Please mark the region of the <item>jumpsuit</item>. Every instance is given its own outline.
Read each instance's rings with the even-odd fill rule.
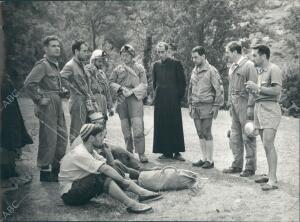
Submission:
[[[245,82],[250,81],[257,82],[257,72],[255,68],[253,63],[246,58],[242,58],[238,64],[233,64],[229,71],[229,84],[228,101],[231,107],[232,119],[231,131],[230,140],[229,144],[233,154],[234,158],[232,165],[232,167],[243,169],[244,147],[246,152],[245,159],[246,161],[245,166],[245,170],[256,171],[256,139],[247,137],[244,130],[245,125],[247,121],[247,108],[250,106],[254,106],[254,100],[253,96],[246,91]]]
[[[131,71],[126,71],[122,64],[115,68],[110,78],[110,85],[113,91],[116,92],[122,87],[126,87],[132,90],[133,94],[126,98],[122,95],[118,95],[117,102],[116,112],[117,112],[121,121],[121,126],[123,134],[127,149],[129,152],[133,152],[134,148],[136,153],[140,154],[144,154],[145,150],[145,137],[144,133],[143,110],[143,101],[142,101],[146,94],[147,88],[147,80],[146,76],[145,71],[142,65],[134,62],[130,65]]]
[[[35,104],[35,114],[39,119],[40,124],[39,133],[39,143],[37,161],[38,167],[46,167],[50,165],[52,166],[52,170],[59,169],[59,163],[65,153],[66,149],[68,136],[62,104],[62,100],[59,94],[61,87],[61,79],[58,64],[49,60],[48,58],[44,58],[37,62],[24,82],[25,88],[28,94]],[[39,103],[42,98],[49,98],[50,102],[46,105],[40,105]]]

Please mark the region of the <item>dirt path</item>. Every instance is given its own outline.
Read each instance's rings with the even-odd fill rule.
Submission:
[[[199,143],[193,122],[188,116],[186,108],[182,110],[183,116],[186,150],[184,157],[189,161],[181,163],[175,161],[159,162],[156,155],[152,154],[153,124],[153,107],[145,107],[146,151],[149,155],[151,162],[175,166],[181,168],[192,170],[199,173],[199,189],[195,193],[188,190],[169,192],[165,192],[162,200],[151,203],[154,210],[150,213],[138,215],[128,214],[124,206],[104,195],[81,207],[68,207],[63,204],[57,191],[58,183],[40,183],[38,179],[39,173],[35,166],[38,140],[38,124],[37,119],[33,117],[33,109],[32,102],[24,99],[19,100],[26,126],[34,137],[35,144],[24,149],[22,162],[18,164],[33,173],[34,177],[32,183],[21,188],[16,192],[11,192],[6,195],[7,204],[18,202],[22,202],[7,219],[12,220],[109,220],[163,220],[180,221],[184,220],[243,221],[299,221],[299,119],[283,117],[278,133],[276,143],[278,154],[278,174],[280,190],[265,192],[261,191],[260,186],[254,183],[254,177],[247,179],[238,176],[224,175],[221,171],[230,164],[232,157],[228,144],[226,133],[230,125],[230,119],[227,112],[221,111],[218,118],[213,125],[213,134],[215,141],[215,169],[205,170],[191,167],[191,162],[197,159],[199,155]],[[108,138],[115,144],[124,145],[118,117],[114,116],[108,123]],[[261,142],[259,139],[257,153],[258,165],[257,176],[267,172],[267,163]],[[70,117],[66,111],[66,117],[68,124]],[[67,111],[67,103],[64,107]]]

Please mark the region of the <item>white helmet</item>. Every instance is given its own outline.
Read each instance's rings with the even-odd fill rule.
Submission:
[[[108,55],[106,52],[106,51],[99,49],[97,49],[93,51],[90,59],[90,63],[94,63],[92,62],[97,58],[101,58],[105,60],[107,59]]]
[[[254,136],[254,130],[255,130],[253,121],[250,121],[246,123],[244,128],[245,132],[246,135],[249,136]]]

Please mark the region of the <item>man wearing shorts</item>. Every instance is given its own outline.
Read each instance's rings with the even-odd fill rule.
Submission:
[[[262,45],[257,45],[259,46],[253,47],[252,54],[255,65],[258,67],[258,83],[256,84],[250,80],[246,84],[247,89],[248,89],[255,93],[254,123],[256,134],[259,133],[263,143],[266,154],[269,169],[268,178],[262,178],[255,181],[259,183],[268,182],[261,187],[263,191],[277,189],[277,178],[276,174],[277,168],[277,155],[274,144],[276,134],[281,118],[281,110],[279,105],[279,101],[282,88],[282,72],[278,66],[270,62],[269,63],[270,54],[270,50],[268,46]]]
[[[138,203],[148,200],[155,200],[161,198],[160,194],[144,189],[136,184],[131,180],[126,178],[120,174],[120,168],[115,169],[115,168],[108,165],[105,158],[99,155],[93,148],[101,146],[106,135],[106,127],[93,124],[86,124],[81,127],[80,134],[83,142],[65,155],[61,162],[61,166],[59,175],[59,179],[61,191],[61,197],[65,204],[72,205],[81,205],[87,203],[92,198],[105,192],[114,198],[126,205],[128,212],[139,213],[147,211],[152,209],[152,207],[142,203]],[[139,202],[128,197],[123,190],[126,190],[137,194]]]
[[[202,158],[198,161],[192,164],[194,166],[201,167],[205,169],[214,168],[213,153],[213,139],[211,131],[212,123],[212,118],[216,119],[220,106],[223,104],[224,100],[222,95],[222,91],[220,85],[220,77],[216,68],[209,64],[206,58],[206,54],[205,50],[202,46],[198,46],[192,49],[192,59],[195,65],[195,67],[192,72],[191,79],[189,84],[188,95],[188,99],[190,112],[190,116],[194,119],[195,126],[200,140],[200,145],[202,153]]]

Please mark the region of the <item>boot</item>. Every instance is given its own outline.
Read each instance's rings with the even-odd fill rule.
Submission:
[[[148,159],[145,154],[139,154],[139,158],[141,163],[148,163],[149,162]]]

